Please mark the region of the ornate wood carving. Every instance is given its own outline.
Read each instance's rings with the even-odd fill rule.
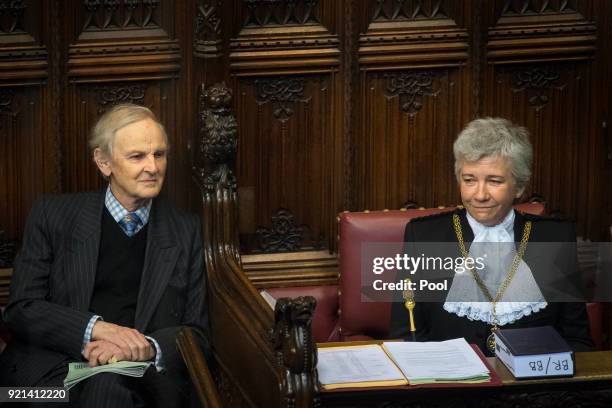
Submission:
[[[308,103],[311,98],[304,95],[305,80],[302,78],[282,78],[258,79],[254,81],[257,94],[257,103],[261,105],[268,103],[273,103],[273,113],[274,117],[282,122],[287,121],[293,115],[294,109],[293,107],[297,102]]]
[[[195,27],[194,53],[197,57],[208,58],[214,58],[218,57],[222,54],[221,35],[221,19],[220,14],[221,0],[199,0],[196,6]]]
[[[19,33],[25,33],[23,22],[26,6],[23,0],[1,0],[0,3],[0,26],[0,35]]]
[[[243,0],[247,7],[247,15],[244,26],[272,26],[294,24],[301,25],[309,23],[319,23],[314,13],[315,8],[319,2],[318,0],[292,0],[286,1],[270,0]]]
[[[223,367],[217,367],[217,369],[213,371],[213,378],[224,407],[250,407],[251,405],[244,398],[240,389],[237,388],[235,383],[230,379]]]
[[[141,105],[144,105],[144,101],[146,89],[146,85],[142,84],[136,84],[132,85],[126,84],[122,84],[118,85],[113,85],[99,86],[94,88],[96,93],[98,108],[97,110],[100,115],[113,106],[122,103],[129,103]]]
[[[223,82],[207,88],[202,84],[200,96],[200,125],[198,147],[198,162],[194,170],[197,178],[203,187],[212,192],[219,182],[232,191],[236,192],[236,179],[231,166],[234,160],[237,149],[237,122],[231,111],[232,92]]]
[[[498,64],[521,63],[539,61],[588,59],[592,57],[596,48],[596,27],[594,23],[586,20],[583,15],[579,12],[575,1],[541,1],[525,0],[519,1],[505,0],[496,24],[488,30],[488,38],[486,57],[489,63]]]
[[[154,80],[172,78],[177,78],[180,67],[180,50],[177,42],[173,40],[133,40],[128,42],[118,42],[112,45],[89,43],[81,43],[69,47],[68,74],[71,82],[114,82],[118,80]]]
[[[443,9],[442,0],[397,0],[393,1],[387,0],[375,0],[376,7],[371,21],[393,21],[423,19],[448,18]]]
[[[171,2],[162,3],[158,0],[83,0],[81,12],[74,14],[82,17],[81,31],[76,42],[69,46],[68,59],[68,76],[71,82],[112,82],[130,80],[154,80],[178,77],[181,57],[178,41],[171,38],[162,23],[165,15],[170,12]]]
[[[14,89],[8,88],[0,88],[0,131],[2,131],[4,127],[5,120],[9,119],[12,121],[14,120],[17,114],[14,105],[15,93]]]
[[[274,320],[272,311],[249,281],[242,269],[237,246],[238,239],[237,216],[237,195],[233,170],[236,151],[235,136],[235,120],[231,113],[231,91],[221,83],[208,88],[203,85],[200,100],[200,132],[194,153],[194,177],[201,192],[202,200],[203,232],[204,258],[208,280],[211,333],[216,361],[225,372],[232,383],[231,387],[219,383],[222,389],[242,390],[249,406],[281,406],[280,385],[284,378],[280,376],[270,335]],[[303,406],[298,402],[295,407]],[[299,390],[299,396],[305,391]]]
[[[359,62],[362,70],[385,70],[412,67],[429,67],[456,66],[464,64],[468,56],[468,35],[466,29],[458,27],[449,14],[449,0],[375,0],[375,7],[366,32],[360,35]],[[431,20],[431,24],[425,24],[427,20]]]
[[[34,31],[38,30],[38,16],[32,17],[27,25],[25,17],[27,6],[23,0],[0,0],[0,69],[2,73],[0,80],[0,84],[24,86],[42,84],[47,76],[47,53],[45,47],[41,46],[34,38]]]
[[[312,407],[320,407],[318,381],[318,375],[316,370],[317,356],[316,346],[312,338],[312,317],[317,301],[311,296],[291,299],[285,298],[278,299],[275,308],[275,321],[271,335],[281,382],[281,395],[284,400],[283,407],[292,407],[303,406],[304,401],[312,401]]]
[[[131,28],[157,28],[160,26],[156,19],[156,12],[161,0],[84,0],[84,6],[87,12],[86,19],[83,30],[95,32]]]
[[[13,107],[14,91],[9,88],[0,88],[0,114],[7,114],[13,112]]]
[[[272,216],[272,223],[271,227],[259,227],[256,231],[259,241],[259,245],[262,251],[267,252],[286,252],[299,250],[304,237],[304,232],[309,228],[305,226],[297,226],[295,220],[295,216],[289,211],[285,209],[280,209],[276,214]]]
[[[564,13],[572,13],[577,11],[575,0],[552,1],[548,0],[541,0],[537,1],[531,0],[521,0],[519,1],[505,0],[503,5],[502,14],[506,16],[515,15],[538,15]]]
[[[0,230],[0,268],[10,268],[12,267],[15,254],[15,243],[12,241],[7,239],[3,230]]]
[[[550,100],[548,93],[552,89],[563,89],[566,85],[560,82],[560,67],[553,65],[537,65],[535,66],[521,66],[515,67],[511,70],[512,82],[512,89],[516,92],[527,91],[529,95],[529,104],[534,107],[538,111],[547,105]]]
[[[337,70],[340,55],[338,36],[332,33],[317,20],[318,0],[293,0],[287,1],[243,0],[244,23],[238,35],[230,41],[230,69],[237,76],[267,76],[280,73],[295,74],[328,72]]]
[[[344,111],[343,160],[343,195],[342,208],[350,208],[353,198],[352,190],[351,186],[353,177],[352,172],[354,159],[353,154],[353,146],[355,134],[355,109],[356,109],[354,97],[359,92],[356,92],[357,77],[359,69],[355,55],[357,51],[357,42],[358,34],[355,29],[357,26],[355,5],[353,0],[345,0],[344,16],[345,22],[345,31],[343,65],[344,97]]]
[[[440,91],[440,89],[434,89],[434,83],[435,73],[432,71],[410,71],[406,72],[383,74],[387,80],[386,97],[390,99],[399,96],[400,100],[400,109],[412,116],[421,110],[423,103],[422,101],[424,96],[436,96]]]

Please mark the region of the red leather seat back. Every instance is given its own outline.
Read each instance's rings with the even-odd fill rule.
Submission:
[[[392,256],[403,251],[403,242],[405,226],[411,219],[454,210],[454,206],[447,208],[438,208],[344,213],[340,214],[339,227],[339,270],[340,274],[339,281],[340,290],[339,299],[340,313],[339,318],[340,336],[341,340],[355,340],[369,338],[386,338],[388,333],[390,318],[391,302],[362,302],[361,274],[362,262],[371,264],[371,260],[362,261],[362,243],[397,243],[384,250],[389,254],[377,254],[377,256]],[[528,203],[515,206],[519,211],[539,215],[544,214],[545,208],[544,203]]]
[[[371,264],[371,260],[362,260],[362,243],[396,243],[385,248],[390,253],[378,256],[392,256],[396,253],[402,253],[405,226],[410,219],[452,210],[452,208],[437,209],[379,211],[367,212],[344,213],[340,215],[339,233],[340,237],[339,250],[339,258],[340,314],[339,319],[340,335],[343,340],[354,340],[366,336],[374,338],[385,338],[388,332],[390,316],[390,303],[384,302],[362,302],[361,294],[362,288],[361,270],[362,262]]]

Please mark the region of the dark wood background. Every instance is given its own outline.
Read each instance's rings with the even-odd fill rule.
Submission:
[[[612,2],[601,0],[402,0],[192,0],[182,1],[150,0],[0,0],[0,223],[3,263],[10,263],[13,241],[17,247],[32,200],[45,193],[91,190],[103,186],[87,151],[87,133],[100,114],[117,102],[128,101],[151,107],[166,125],[172,148],[165,193],[181,207],[198,212],[199,194],[191,180],[190,144],[199,136],[199,87],[223,81],[233,90],[234,113],[239,125],[239,154],[236,162],[240,202],[240,231],[246,269],[262,285],[279,283],[283,272],[299,270],[305,283],[306,270],[332,282],[336,234],[336,213],[345,210],[399,208],[411,202],[421,206],[455,205],[460,201],[453,173],[452,142],[465,123],[478,116],[503,116],[530,129],[535,150],[533,181],[527,193],[543,195],[551,209],[578,221],[578,234],[594,240],[605,239],[612,223],[610,105],[609,77],[612,72]]]

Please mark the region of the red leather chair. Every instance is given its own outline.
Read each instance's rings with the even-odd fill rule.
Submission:
[[[362,281],[361,277],[362,261],[362,243],[388,243],[385,249],[389,256],[403,251],[404,230],[407,223],[413,218],[425,216],[448,211],[453,208],[433,208],[431,209],[418,209],[364,212],[348,212],[340,214],[339,229],[340,242],[339,247],[339,282],[340,290],[339,333],[342,341],[361,340],[376,338],[386,338],[389,326],[391,305],[389,302],[362,302]]]

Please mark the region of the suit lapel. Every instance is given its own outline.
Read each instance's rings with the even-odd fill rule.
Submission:
[[[67,283],[72,289],[67,291],[76,310],[87,311],[90,303],[95,281],[100,241],[102,209],[104,204],[104,194],[92,194],[87,196],[72,231],[70,244],[64,271],[67,279]]]
[[[135,319],[135,328],[141,332],[145,332],[153,314],[167,286],[177,260],[179,251],[176,245],[176,231],[169,218],[168,210],[163,199],[156,199],[153,204],[148,230],[144,264],[137,304]]]

